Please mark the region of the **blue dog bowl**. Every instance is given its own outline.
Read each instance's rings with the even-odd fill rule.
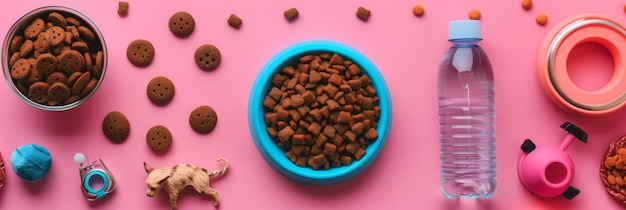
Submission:
[[[311,40],[294,44],[284,49],[270,59],[262,68],[254,82],[251,91],[248,104],[248,123],[255,146],[267,163],[285,177],[300,183],[316,185],[328,185],[343,182],[361,173],[376,160],[386,144],[390,130],[392,119],[392,110],[390,94],[386,82],[376,66],[360,52],[344,44],[332,41],[322,40]],[[353,160],[351,165],[314,170],[310,167],[300,167],[291,162],[285,154],[286,150],[280,149],[267,132],[264,117],[265,110],[261,104],[271,88],[271,79],[277,72],[281,71],[283,67],[296,64],[301,56],[312,54],[325,53],[337,53],[346,59],[351,60],[360,67],[362,72],[370,78],[379,98],[380,115],[377,130],[379,134],[378,139],[371,141],[367,147],[365,156],[359,160]]]

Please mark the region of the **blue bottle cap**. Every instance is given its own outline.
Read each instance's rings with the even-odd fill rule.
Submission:
[[[477,39],[482,40],[481,32],[480,21],[476,20],[454,20],[449,23],[449,40],[460,39]]]

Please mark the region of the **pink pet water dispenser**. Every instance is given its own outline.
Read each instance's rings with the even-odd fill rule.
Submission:
[[[588,136],[583,130],[571,123],[565,122],[560,127],[568,132],[560,147],[553,145],[544,145],[536,146],[530,139],[526,139],[520,147],[523,152],[518,161],[518,175],[520,180],[528,190],[542,197],[553,197],[561,195],[568,199],[572,199],[580,193],[581,191],[571,185],[574,175],[574,166],[570,157],[565,151],[570,144],[576,139],[586,143]]]

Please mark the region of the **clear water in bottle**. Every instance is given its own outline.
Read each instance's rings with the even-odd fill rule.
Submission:
[[[477,42],[482,40],[480,32],[480,22],[471,20],[450,21],[449,41],[453,43],[441,61],[438,74],[438,95],[440,134],[441,184],[441,189],[444,195],[449,198],[465,197],[470,198],[489,198],[495,193],[496,185],[495,137],[494,94],[494,79],[491,65],[487,56]]]

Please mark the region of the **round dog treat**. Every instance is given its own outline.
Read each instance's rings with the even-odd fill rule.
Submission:
[[[118,4],[118,9],[117,13],[122,16],[124,16],[128,14],[129,7],[129,3],[125,1],[120,1]]]
[[[84,26],[78,26],[77,29],[79,33],[81,38],[83,38],[88,41],[90,42],[94,42],[96,39],[96,35],[88,28]]]
[[[20,36],[14,36],[11,41],[10,44],[10,51],[15,52],[19,51],[20,49],[20,48],[24,42],[24,37]]]
[[[85,53],[88,52],[88,46],[86,42],[80,41],[76,41],[78,42],[73,42],[71,45],[71,49],[73,49],[81,53]]]
[[[77,78],[75,83],[72,85],[71,89],[71,93],[74,95],[80,94],[81,92],[89,82],[91,78],[91,76],[90,72],[85,72]]]
[[[172,81],[166,77],[160,76],[154,78],[148,83],[146,91],[149,99],[153,103],[157,105],[164,105],[168,103],[173,99],[175,92],[175,87]]]
[[[476,9],[472,9],[472,11],[471,9],[468,15],[470,19],[475,20],[480,20],[481,16],[481,15],[480,11]]]
[[[66,51],[61,53],[58,57],[58,69],[68,74],[71,74],[75,72],[80,71],[84,68],[84,59],[81,53],[75,50],[68,50]]]
[[[14,150],[11,156],[11,164],[13,169],[18,176],[22,179],[28,182],[35,182],[40,180],[44,178],[47,174],[51,166],[52,162],[52,158],[50,152],[44,147],[40,145],[36,144],[27,144],[21,146]]]
[[[98,51],[96,54],[95,61],[95,65],[92,69],[92,75],[98,79],[101,74],[103,69],[104,63],[104,58],[103,53],[102,51]]]
[[[195,55],[195,60],[197,64],[201,69],[209,71],[212,70],[216,69],[219,65],[221,61],[221,54],[218,48],[217,49],[214,45],[208,44],[206,44],[201,46],[196,50]]]
[[[27,26],[24,32],[24,36],[29,39],[35,39],[39,34],[40,33],[44,31],[46,27],[45,24],[44,20],[40,18],[36,18],[31,24]]]
[[[46,82],[51,85],[55,83],[55,82],[66,83],[67,83],[68,79],[63,73],[59,72],[55,72],[47,76]],[[79,71],[78,73],[80,73]]]
[[[170,17],[169,22],[169,28],[171,32],[175,35],[179,37],[185,37],[191,34],[194,30],[195,26],[195,22],[193,16],[186,12],[181,11],[176,13]]]
[[[76,81],[82,74],[82,72],[76,72],[72,73],[68,78],[67,81],[68,86],[73,86]]]
[[[295,8],[291,8],[291,9],[285,11],[284,14],[285,18],[289,21],[292,21],[296,19],[299,15],[299,11]]]
[[[127,57],[130,62],[134,65],[138,67],[144,67],[149,65],[152,61],[154,57],[155,51],[154,47],[148,40],[139,39],[130,43],[127,49]]]
[[[50,49],[51,41],[47,33],[40,33],[38,36],[37,40],[34,43],[34,48],[37,52],[44,53],[50,51]]]
[[[96,85],[98,80],[95,78],[91,78],[87,84],[80,93],[81,97],[82,96],[86,95],[94,89]]]
[[[20,55],[21,57],[25,57],[31,54],[33,50],[34,46],[33,42],[29,39],[28,38],[20,47],[20,51],[19,49]]]
[[[19,52],[14,52],[11,56],[9,60],[9,66],[13,66],[21,57],[20,58]]]
[[[11,77],[14,79],[20,80],[26,78],[30,74],[31,68],[30,64],[27,59],[21,58],[11,67]]]
[[[55,101],[63,101],[70,97],[71,95],[70,90],[66,84],[64,83],[59,82],[55,82],[49,87],[48,92],[48,96],[50,100]]]
[[[49,53],[44,53],[39,56],[35,61],[34,68],[40,73],[46,75],[50,74],[56,70],[58,65],[57,60],[55,56]]]
[[[155,151],[163,151],[167,149],[171,146],[172,140],[172,134],[165,126],[159,125],[153,127],[147,132],[146,137],[146,142],[151,149]]]
[[[237,29],[239,29],[241,27],[242,23],[242,19],[235,15],[236,14],[231,14],[228,19],[227,21],[229,25]]]
[[[547,15],[543,14],[539,14],[538,16],[537,14],[536,21],[539,25],[545,25],[547,23],[548,19]]]
[[[200,106],[192,111],[189,117],[189,122],[193,130],[198,133],[203,134],[207,134],[211,132],[216,126],[218,118],[217,117],[217,113],[209,106]]]
[[[112,111],[106,115],[103,121],[102,126],[103,131],[107,139],[114,143],[120,143],[124,142],[127,138],[129,134],[130,130],[130,125],[128,119],[121,112],[117,111]]]
[[[65,37],[66,31],[62,28],[58,26],[54,26],[52,27],[47,29],[45,33],[47,33],[48,34],[50,38],[51,46],[56,46],[64,42],[65,41]]]
[[[358,18],[364,21],[367,21],[369,18],[371,14],[370,10],[363,8],[365,7],[359,6],[357,10],[356,14]]]
[[[31,85],[30,85],[28,93],[30,99],[36,102],[40,103],[44,103],[49,100],[48,94],[48,90],[50,86],[47,82],[36,82]]]
[[[58,26],[62,28],[64,28],[67,26],[67,22],[64,16],[57,12],[51,12],[48,16],[48,20],[54,25]]]
[[[424,14],[425,11],[423,6],[421,5],[415,5],[412,10],[414,15],[420,17]]]
[[[66,21],[68,25],[72,26],[76,26],[77,27],[81,25],[80,21],[73,17],[69,16],[67,18],[66,16]]]
[[[533,4],[532,0],[522,0],[521,4],[522,8],[526,10],[530,10],[532,7],[532,2]]]

